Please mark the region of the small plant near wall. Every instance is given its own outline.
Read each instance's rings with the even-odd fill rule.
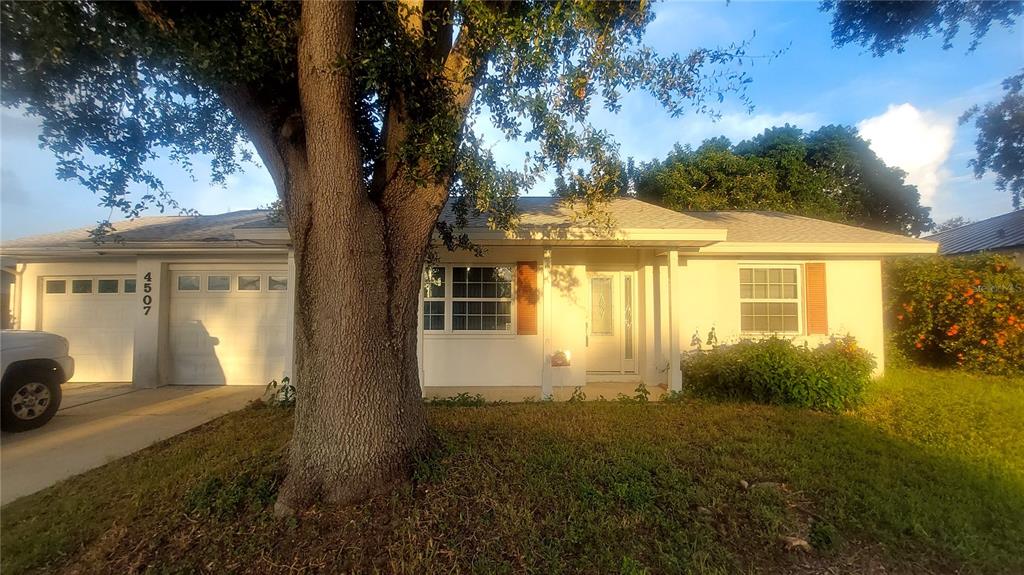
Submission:
[[[268,404],[273,406],[284,407],[294,407],[296,398],[296,390],[289,377],[282,377],[280,382],[273,380],[267,385],[264,395]]]
[[[467,392],[462,392],[456,395],[448,397],[435,397],[428,400],[428,405],[452,407],[478,407],[487,405],[489,403],[482,394],[471,394]]]
[[[886,263],[884,280],[886,291],[886,325],[892,358],[935,367],[959,367],[986,372],[1007,374],[1024,372],[1024,271],[1009,258],[996,255],[979,255],[963,257],[931,257],[900,259]]]
[[[773,336],[759,341],[743,341],[733,345],[718,347],[706,353],[688,354],[681,360],[685,390],[699,396],[722,399],[750,400],[762,403],[791,405],[829,412],[838,412],[858,406],[876,363],[870,353],[859,347],[853,337],[838,337],[814,349],[804,346],[796,346],[789,340]]]
[[[617,395],[616,400],[621,402],[630,403],[647,403],[649,400],[650,392],[642,381],[635,389],[633,395],[628,395],[621,393]]]

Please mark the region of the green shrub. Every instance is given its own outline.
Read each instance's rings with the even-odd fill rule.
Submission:
[[[773,337],[758,341],[743,341],[735,345],[718,347],[711,351],[688,354],[683,361],[684,384],[688,391],[700,396],[725,399],[753,400],[761,403],[792,405],[823,411],[837,412],[854,407],[860,403],[875,362],[870,354],[858,346],[852,337],[837,339],[813,349],[795,346],[789,340]]]
[[[993,373],[1019,373],[1024,370],[1024,271],[1009,258],[995,255],[977,255],[964,257],[929,257],[900,259],[888,262],[885,268],[886,302],[886,321],[891,354],[897,361],[902,359],[934,367],[961,366],[965,368]]]

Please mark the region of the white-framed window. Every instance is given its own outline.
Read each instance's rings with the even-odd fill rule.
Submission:
[[[45,281],[45,294],[65,294],[67,289],[67,281],[62,279],[57,280],[53,279],[50,279]]]
[[[87,294],[93,292],[93,279],[73,279],[71,282],[73,294]]]
[[[511,265],[448,265],[430,267],[425,273],[425,279],[422,320],[425,331],[436,333],[467,334],[513,334],[513,316],[515,268]]]
[[[201,284],[199,275],[179,275],[177,278],[177,291],[200,291],[200,286]]]
[[[124,279],[124,293],[136,293],[136,278]]]
[[[268,291],[287,291],[288,283],[288,276],[284,275],[268,275]]]
[[[446,326],[446,315],[447,303],[446,299],[447,273],[447,268],[440,266],[432,266],[426,270],[424,280],[422,328],[426,331],[443,332]]]
[[[237,289],[240,291],[260,291],[261,287],[261,276],[257,275],[237,275]]]
[[[102,294],[115,294],[119,293],[119,288],[120,280],[114,279],[101,278],[97,280],[97,293]]]
[[[231,275],[219,275],[211,274],[207,276],[207,291],[229,291],[231,283]]]
[[[801,333],[801,304],[800,267],[796,265],[751,265],[739,267],[740,295],[740,319],[741,331],[745,333]]]

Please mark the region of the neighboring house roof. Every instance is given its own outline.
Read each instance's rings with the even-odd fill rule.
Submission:
[[[631,198],[616,198],[603,205],[595,219],[582,212],[580,207],[548,197],[523,197],[518,200],[519,213],[518,228],[512,232],[490,229],[487,214],[473,214],[468,217],[467,229],[473,239],[482,243],[532,242],[577,245],[659,245],[676,246],[692,252],[722,253],[815,252],[840,253],[934,253],[936,244],[917,239],[783,213],[759,211],[678,212]],[[289,239],[284,222],[270,220],[266,210],[248,210],[208,216],[156,216],[115,223],[115,239],[98,245],[91,240],[88,227],[13,240],[0,246],[6,254],[60,253],[74,250],[92,252],[133,248],[137,250],[173,247],[184,249],[239,248],[281,248]],[[454,215],[449,204],[440,218],[454,224]]]
[[[964,254],[982,251],[1024,247],[1024,209],[1011,212],[928,236],[926,239],[940,243],[939,252],[943,254]]]

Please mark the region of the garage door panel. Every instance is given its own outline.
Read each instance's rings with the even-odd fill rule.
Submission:
[[[131,381],[134,337],[134,313],[135,293],[123,293],[124,280],[132,276],[119,277],[101,276],[105,279],[118,279],[118,293],[71,293],[72,279],[91,279],[94,290],[97,283],[97,277],[43,278],[44,286],[46,281],[66,281],[65,293],[43,293],[40,316],[40,329],[58,334],[69,340],[69,353],[75,360],[75,374],[71,381],[80,382],[112,382]]]
[[[181,271],[178,275],[199,275],[201,290],[188,292],[172,291],[170,306],[170,335],[173,381],[180,384],[264,385],[272,379],[279,379],[285,368],[286,352],[286,325],[291,315],[285,291],[268,291],[267,275],[285,275],[284,269],[269,268],[258,270],[232,271]],[[238,275],[261,277],[260,291],[237,291]],[[231,277],[231,291],[209,291],[209,275]],[[176,279],[172,277],[172,285],[177,285]]]

